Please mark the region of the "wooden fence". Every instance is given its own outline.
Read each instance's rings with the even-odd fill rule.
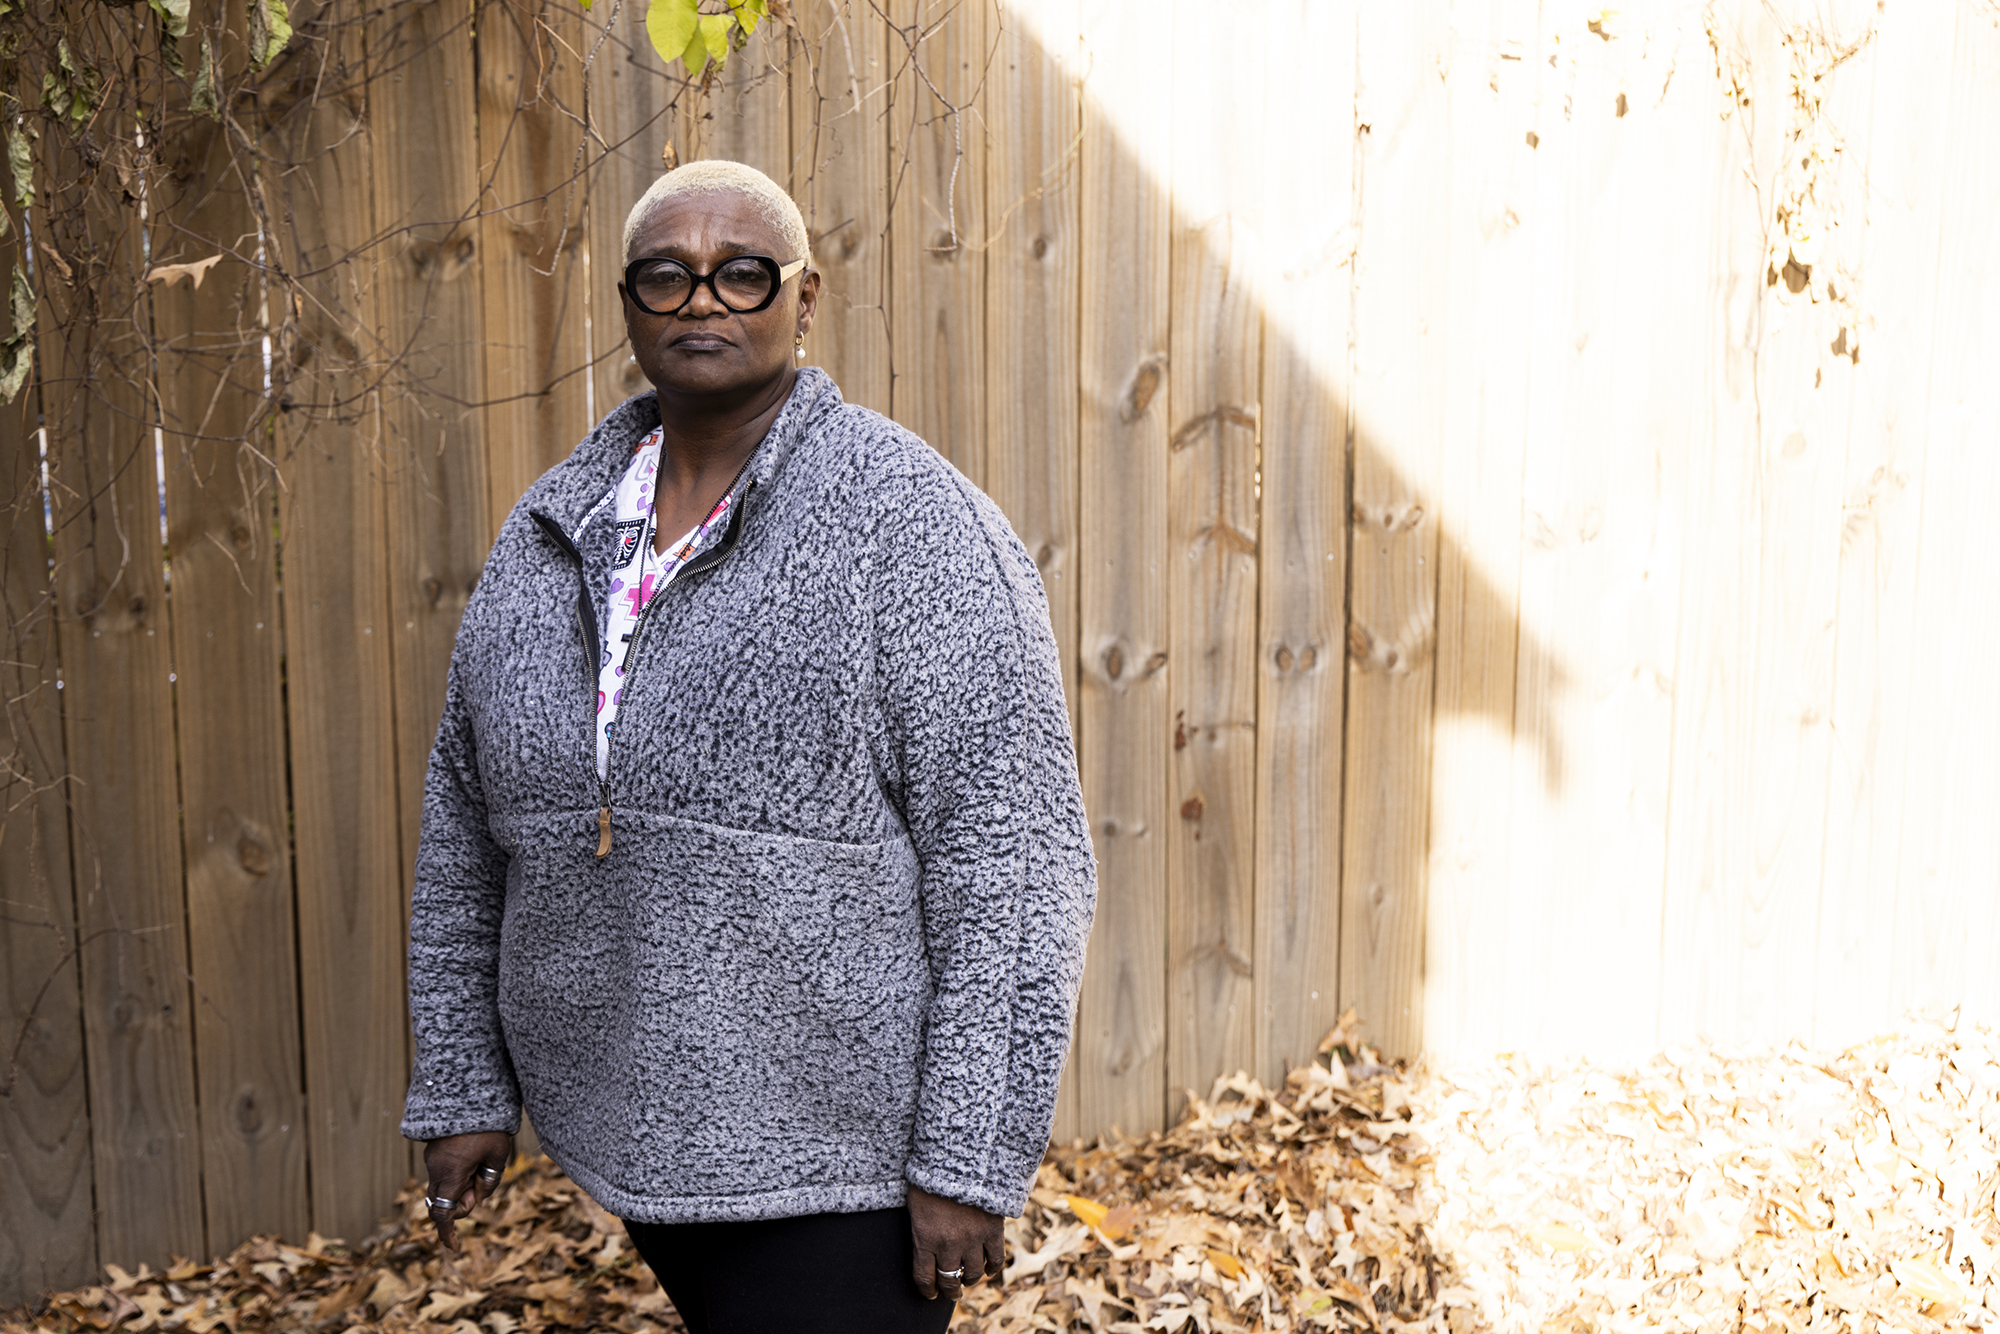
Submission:
[[[1305,1059],[1345,1004],[1394,1055],[1633,1050],[1686,1038],[1850,1040],[1923,1001],[2000,1019],[2000,639],[1986,610],[2000,555],[2000,399],[1984,389],[2000,359],[2000,12],[1987,0],[1637,6],[972,0],[799,0],[704,93],[660,65],[629,5],[409,0],[301,31],[270,84],[364,68],[308,117],[272,117],[262,220],[211,137],[179,146],[187,191],[149,216],[147,237],[37,214],[36,284],[46,324],[87,293],[58,267],[87,255],[99,282],[138,285],[145,264],[231,253],[201,287],[157,287],[145,329],[41,344],[39,379],[0,419],[10,733],[0,857],[7,1035],[21,1034],[0,1115],[0,1303],[116,1263],[210,1254],[254,1232],[361,1234],[413,1166],[395,1131],[408,1064],[401,953],[418,799],[453,633],[498,522],[524,487],[640,381],[622,349],[613,285],[624,209],[673,152],[746,159],[789,185],[806,210],[829,294],[807,346],[848,396],[911,425],[1000,501],[1042,567],[1063,651],[1103,889],[1059,1134],[1161,1125],[1184,1088]],[[311,297],[265,313],[275,363],[238,335],[258,253],[283,257]],[[145,394],[101,373],[139,354]],[[274,422],[248,445],[214,422]],[[49,171],[84,170],[45,139]]]

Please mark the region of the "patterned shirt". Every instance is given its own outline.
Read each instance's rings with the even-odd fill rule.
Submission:
[[[664,433],[657,427],[640,442],[618,484],[613,501],[617,547],[608,594],[609,613],[600,663],[596,737],[597,767],[601,779],[608,776],[609,745],[620,703],[629,643],[643,609],[679,573],[707,533],[727,514],[732,498],[726,493],[706,519],[660,554],[655,551],[656,524],[655,489]]]

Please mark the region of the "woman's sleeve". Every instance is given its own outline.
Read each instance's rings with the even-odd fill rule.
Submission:
[[[1047,1146],[1095,902],[1095,867],[1080,793],[1057,653],[1040,576],[997,508],[957,475],[917,477],[908,504],[883,537],[876,588],[877,662],[885,782],[903,814],[921,865],[924,932],[936,988],[925,1033],[917,1123],[906,1176],[927,1191],[999,1214],[1019,1214]]]
[[[507,857],[491,836],[459,656],[455,653],[447,686],[446,704],[427,771],[412,904],[408,961],[410,1014],[415,1038],[414,1069],[401,1130],[408,1139],[427,1140],[476,1131],[517,1131],[520,1118],[520,1097],[498,1011],[498,964]]]

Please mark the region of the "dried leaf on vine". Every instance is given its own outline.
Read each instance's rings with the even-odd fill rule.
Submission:
[[[33,364],[34,352],[35,298],[22,267],[17,264],[13,272],[10,293],[11,336],[0,342],[0,399],[11,403],[18,395]]]
[[[260,71],[268,67],[290,42],[293,32],[285,0],[247,0],[249,42],[253,67]]]
[[[33,161],[33,143],[39,132],[30,124],[17,124],[8,129],[7,156],[14,189],[14,203],[23,210],[31,208],[36,200],[32,173]]]
[[[150,6],[160,19],[166,36],[170,38],[178,38],[186,35],[192,0],[149,0]]]
[[[214,51],[210,40],[205,34],[202,40],[199,66],[190,96],[190,108],[196,112],[208,115],[211,119],[220,120],[220,105],[216,90],[216,73]]]
[[[150,282],[161,282],[170,286],[184,278],[188,280],[193,288],[198,289],[208,270],[224,258],[221,252],[203,259],[184,263],[156,265],[147,272],[146,280]]]

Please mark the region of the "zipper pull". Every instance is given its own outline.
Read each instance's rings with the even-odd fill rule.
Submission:
[[[598,859],[604,858],[608,853],[612,843],[611,820],[611,811],[609,805],[608,783],[600,783],[600,806],[598,814],[599,842],[595,854]]]

